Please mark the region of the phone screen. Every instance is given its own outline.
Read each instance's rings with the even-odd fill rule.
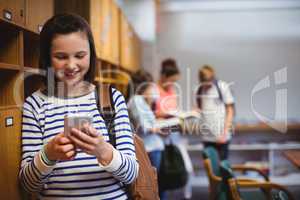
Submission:
[[[64,132],[67,137],[70,133],[71,128],[75,128],[79,130],[82,130],[84,124],[88,123],[88,124],[92,125],[93,119],[91,116],[79,114],[67,114],[69,115],[65,115],[64,122]]]

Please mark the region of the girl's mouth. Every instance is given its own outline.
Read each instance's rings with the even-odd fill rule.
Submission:
[[[80,72],[78,71],[73,71],[69,72],[65,72],[64,74],[67,79],[71,79],[75,77],[76,77],[76,75]]]

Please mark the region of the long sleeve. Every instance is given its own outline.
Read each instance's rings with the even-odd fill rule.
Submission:
[[[42,136],[43,138],[42,130],[39,124],[36,111],[38,108],[34,97],[29,97],[25,102],[23,107],[22,124],[22,154],[21,167],[19,175],[21,182],[25,189],[29,192],[36,192],[41,190],[48,176],[51,172],[53,168],[44,164],[41,159],[40,155],[40,151],[43,146]]]
[[[141,131],[145,134],[149,132],[149,129],[153,128],[155,124],[155,116],[149,105],[142,99],[144,97],[138,96],[134,96],[131,100],[129,104],[129,109],[135,121],[137,126],[143,130]]]
[[[114,121],[114,132],[116,135],[116,150],[113,154],[113,159],[111,163],[105,168],[108,172],[109,170],[115,178],[126,184],[129,184],[133,182],[137,176],[139,167],[138,162],[136,158],[135,151],[133,136],[133,132],[132,132],[129,119],[128,112],[125,100],[122,94],[118,90],[113,90],[112,97],[113,95],[113,102],[115,107],[116,113]]]

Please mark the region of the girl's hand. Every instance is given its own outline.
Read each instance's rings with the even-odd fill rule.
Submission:
[[[153,134],[157,134],[163,137],[165,137],[169,135],[170,133],[170,131],[163,131],[162,129],[158,128],[151,128],[150,130]]]
[[[226,134],[224,133],[222,134],[219,136],[218,135],[217,143],[221,144],[225,144],[227,142],[226,138]]]
[[[113,146],[105,141],[102,135],[98,133],[96,129],[87,124],[86,123],[83,127],[82,131],[79,130],[75,128],[72,128],[69,137],[72,142],[78,147],[88,154],[96,156],[98,160],[98,162],[105,166],[106,165],[108,165],[111,161],[113,157]]]
[[[160,128],[152,127],[154,128],[150,128],[150,132],[154,134],[158,134],[162,131],[161,130]]]
[[[57,135],[46,144],[45,149],[45,153],[48,159],[52,161],[65,160],[71,160],[75,157],[76,153],[75,147],[71,140],[64,136],[64,133],[62,132]]]

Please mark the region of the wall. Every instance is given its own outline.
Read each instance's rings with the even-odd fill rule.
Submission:
[[[215,67],[219,78],[230,82],[234,82],[233,88],[236,98],[237,118],[240,120],[258,120],[251,108],[251,92],[255,85],[260,80],[270,74],[271,87],[262,91],[257,93],[254,97],[254,106],[256,111],[272,118],[275,113],[275,89],[287,88],[287,113],[290,120],[300,120],[300,107],[299,109],[300,95],[299,89],[300,83],[300,28],[299,24],[300,20],[300,9],[261,9],[259,10],[245,10],[241,11],[233,10],[224,11],[220,10],[212,11],[208,11],[162,12],[160,16],[160,31],[157,36],[156,50],[155,53],[157,68],[161,59],[168,57],[172,57],[177,59],[182,72],[180,83],[184,90],[183,108],[188,110],[191,106],[192,99],[187,98],[191,95],[186,95],[188,90],[196,86],[197,78],[198,68],[204,64],[210,64]],[[274,85],[274,80],[273,73],[283,67],[287,67],[287,83],[279,85]],[[158,70],[154,70],[154,75],[157,77]],[[285,102],[281,107],[286,106]]]

